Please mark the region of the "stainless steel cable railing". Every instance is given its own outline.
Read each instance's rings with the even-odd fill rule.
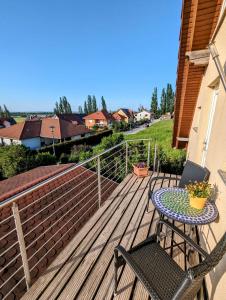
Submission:
[[[101,206],[108,198],[118,185],[132,169],[132,165],[136,159],[146,161],[148,166],[152,165],[154,170],[157,168],[157,146],[149,139],[142,139],[138,140],[131,140],[125,141],[76,165],[70,167],[64,171],[0,203],[0,295],[0,299],[7,299],[11,297],[19,299],[67,244],[76,234],[89,219]]]

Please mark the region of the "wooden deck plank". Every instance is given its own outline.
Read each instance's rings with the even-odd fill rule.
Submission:
[[[96,240],[102,238],[100,237],[106,238],[103,242],[106,242],[107,238],[106,226],[110,221],[110,223],[114,222],[115,218],[115,211],[122,211],[125,204],[129,197],[128,195],[131,195],[137,180],[134,175],[129,183],[127,190],[122,194],[124,195],[117,197],[113,204],[115,206],[110,208],[107,212],[107,217],[105,212],[101,218],[97,228],[95,226],[81,245],[81,246],[76,249],[71,257],[69,262],[61,269],[60,273],[56,276],[51,284],[42,295],[41,299],[54,299],[58,297],[61,292],[65,287],[70,278],[78,268],[82,272],[84,264],[84,259],[87,260],[87,255],[92,257],[96,252],[100,251],[100,247],[95,247]]]
[[[120,201],[122,201],[124,196],[128,193],[135,180],[135,179],[130,173],[125,179],[115,190],[112,194],[104,204],[90,220],[85,225],[82,229],[67,246],[54,261],[49,267],[45,273],[35,282],[29,291],[21,298],[24,300],[37,299],[43,292],[47,288],[49,284],[52,284],[52,280],[55,279],[62,267],[70,258],[77,247],[81,244],[84,239],[89,239],[93,232],[97,231],[99,225],[104,223],[103,216],[106,212],[107,216],[110,211],[115,209]],[[114,199],[117,197],[119,199]]]
[[[130,298],[135,288],[136,287],[137,281],[134,274],[131,269],[128,265],[126,265],[123,272],[122,276],[120,279],[118,287],[118,294],[116,298],[117,300],[120,299],[125,299]],[[140,229],[133,244],[133,246],[135,246],[144,240],[150,235],[154,233],[156,228],[156,224],[159,218],[158,214],[154,208],[152,203],[150,201],[149,206],[149,213],[146,213],[143,218],[143,224],[144,224],[149,221],[149,227],[146,228],[146,230],[142,230],[143,228]],[[163,181],[159,180],[155,182],[152,188],[153,191],[157,190],[162,187]],[[143,290],[143,294],[147,296],[147,294],[144,288]],[[163,174],[159,174],[159,176],[165,175]]]
[[[114,210],[112,212],[112,206],[108,212],[109,216],[108,216],[107,220],[104,220],[105,216],[102,216],[102,221],[100,225],[101,229],[96,232],[96,229],[92,230],[91,234],[82,247],[77,248],[74,252],[69,263],[63,267],[61,271],[44,293],[42,299],[47,299],[45,298],[53,299],[59,295],[64,288],[67,282],[74,273],[78,268],[82,268],[84,264],[84,259],[86,259],[86,255],[90,254],[95,252],[94,244],[97,238],[101,236],[106,236],[106,226],[108,222],[113,223],[116,211],[122,211],[122,207],[124,204],[125,197],[128,199],[128,194],[131,193],[131,189],[133,189],[134,183],[137,179],[133,177],[129,184],[129,188],[126,192],[121,198]],[[87,249],[86,244],[90,244]],[[84,245],[86,249],[84,250]],[[97,247],[96,251],[99,249]],[[105,241],[106,243],[107,237]]]
[[[69,281],[64,288],[61,295],[59,295],[59,299],[73,299],[79,291],[82,286],[84,281],[89,273],[90,269],[95,262],[97,261],[108,242],[112,240],[114,244],[114,239],[121,236],[124,230],[127,225],[128,220],[126,219],[134,209],[132,200],[135,194],[136,194],[142,183],[143,179],[137,179],[129,192],[126,196],[120,208],[119,205],[117,212],[104,229],[102,233],[98,237],[93,246],[91,250],[84,259],[83,263],[77,271],[78,272],[74,272]],[[126,214],[126,217],[123,216]]]
[[[111,279],[111,283],[113,283],[113,277],[114,273],[113,268],[113,258],[114,248],[119,244],[123,246],[128,249],[132,243],[133,240],[139,227],[140,221],[142,218],[143,213],[142,213],[145,208],[145,201],[147,198],[147,187],[149,180],[148,176],[143,179],[142,185],[132,200],[133,202],[134,211],[131,210],[128,215],[124,214],[125,222],[127,226],[125,230],[121,236],[116,233],[112,243],[108,243],[99,259],[98,263],[92,271],[83,287],[81,293],[76,296],[80,299],[92,299],[99,284],[109,273]],[[102,285],[101,289],[104,294],[98,299],[107,299],[106,294],[110,289],[113,294],[112,284],[108,289],[104,289]],[[123,219],[120,219],[119,227],[121,231],[122,223]],[[105,271],[102,266],[107,266]]]
[[[127,250],[144,240],[149,236],[154,233],[159,216],[152,204],[150,204],[149,213],[145,212],[147,200],[149,178],[139,179],[133,175],[128,177],[117,188],[111,196],[68,245],[50,266],[45,274],[33,285],[28,293],[22,298],[23,300],[38,299],[48,300],[53,299],[71,300],[74,299],[90,299],[103,300],[113,299],[113,279],[114,270],[113,265],[113,249],[119,244],[123,245]],[[123,300],[140,299],[149,300],[150,298],[147,292],[141,283],[135,277],[128,264],[118,270],[118,294],[114,299],[117,300]],[[164,187],[177,185],[175,180],[165,181],[160,180],[153,186],[154,190]],[[179,254],[175,248],[171,254],[177,262],[184,268],[185,259],[183,254]],[[172,234],[160,243],[165,246],[171,245]],[[176,236],[175,241],[180,241]]]
[[[113,290],[113,277],[114,271],[113,260],[112,258],[111,264],[108,271],[106,275],[101,282],[100,286],[98,287],[98,291],[95,291],[93,299],[110,299],[112,298]],[[151,212],[150,215],[145,213],[146,208],[148,189],[142,197],[142,203],[141,210],[139,207],[136,209],[138,210],[140,209],[140,214],[141,218],[138,225],[138,229],[136,230],[134,239],[134,241],[137,237],[139,231],[139,236],[143,235],[142,236],[141,240],[145,239],[147,235],[146,234],[142,234],[143,232],[147,232],[150,226],[151,218]],[[124,246],[128,250],[134,243],[133,239],[130,243],[126,243],[126,239],[122,239],[121,243],[120,244]],[[119,270],[118,273],[118,278],[122,274],[123,270]],[[125,235],[129,234],[129,233],[128,229]],[[146,216],[146,219],[144,219],[145,214]]]
[[[139,299],[140,295],[142,295],[142,299],[146,299],[147,300],[149,299],[149,295],[145,288],[144,287],[140,282],[139,280],[135,279],[134,282],[133,291],[130,293],[132,293],[130,297],[131,298],[135,300],[135,299]],[[151,227],[149,231],[148,236],[146,236],[146,238],[154,233],[156,228],[157,223],[159,219],[159,215],[157,211],[156,211],[153,206],[154,212],[154,217],[152,221]],[[159,180],[155,183],[154,190],[154,191],[160,188],[166,187],[170,186],[169,180]],[[159,176],[164,176],[164,175],[168,176],[170,174],[159,174]]]

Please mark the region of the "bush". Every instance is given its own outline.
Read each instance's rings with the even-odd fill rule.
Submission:
[[[97,131],[99,128],[100,127],[96,124],[91,128],[95,131]]]
[[[161,170],[161,172],[163,172],[175,174],[181,174],[183,170],[184,166],[184,163],[186,159],[186,154],[185,150],[180,150],[174,149],[168,146],[159,144],[159,158]]]
[[[92,152],[92,147],[87,145],[77,145],[73,146],[73,147],[71,151],[71,153],[69,157],[69,161],[71,162],[78,163],[80,159],[80,156],[82,152]],[[83,157],[84,157],[83,153],[82,156]]]
[[[56,164],[56,157],[48,152],[44,153],[39,153],[35,156],[36,166],[40,166],[51,165]]]
[[[113,124],[113,128],[114,132],[117,132],[126,131],[130,129],[130,126],[133,127],[131,123],[131,125],[123,121],[119,121],[121,122],[114,122]]]
[[[110,148],[115,146],[116,145],[121,143],[124,139],[124,135],[122,134],[112,134],[111,136],[105,137],[102,139],[101,143],[93,148],[93,150],[94,154],[98,154]]]
[[[91,156],[92,158],[93,152],[91,151],[81,151],[79,154],[79,162],[85,161],[86,160],[90,158]]]
[[[60,157],[60,160],[59,160],[61,164],[65,164],[68,163],[69,159],[69,155],[68,155],[64,153],[62,153]]]
[[[20,145],[11,145],[9,146],[5,146],[0,149],[0,163],[1,177],[6,178],[11,177],[15,175],[24,171],[28,170],[31,162],[32,161],[30,157],[29,152],[24,146]]]
[[[12,145],[8,146],[0,147],[0,179],[8,178],[36,167],[41,166],[47,165],[51,165],[56,163],[56,158],[52,154],[48,153],[36,153],[36,151],[32,151],[28,149],[22,145]]]
[[[102,139],[102,138],[107,136],[112,135],[112,130],[107,130],[95,134],[88,137],[85,137],[78,140],[73,140],[55,144],[55,148],[56,156],[58,159],[62,153],[71,154],[71,149],[72,151],[73,146],[78,145],[85,145],[94,146],[100,143]],[[44,152],[48,152],[53,153],[52,145],[44,147],[43,148],[38,151],[42,153]]]

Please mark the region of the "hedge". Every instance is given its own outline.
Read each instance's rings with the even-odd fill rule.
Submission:
[[[71,153],[71,150],[74,145],[84,145],[95,146],[100,143],[103,137],[106,137],[112,135],[113,131],[111,130],[106,130],[99,133],[97,133],[88,137],[85,137],[78,140],[72,140],[59,143],[55,144],[55,149],[56,157],[58,158],[60,157],[62,153],[69,154]],[[49,152],[53,154],[53,149],[52,145],[50,145],[40,149],[39,152]]]

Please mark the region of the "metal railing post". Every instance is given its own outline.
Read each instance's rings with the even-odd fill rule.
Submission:
[[[157,151],[157,144],[155,143],[154,152],[154,156],[153,167],[153,171],[154,173],[156,169],[156,165]]]
[[[126,169],[125,170],[127,175],[128,173],[128,143],[126,140]]]
[[[152,142],[148,141],[148,150],[147,161],[147,165],[149,168],[150,164],[150,153],[151,143]]]
[[[13,202],[12,209],[14,219],[15,223],[18,240],[23,267],[24,271],[27,290],[29,290],[31,284],[31,280],[29,267],[26,249],[25,244],[24,236],[22,228],[20,216],[18,206],[15,202]]]
[[[98,197],[99,209],[101,206],[101,169],[100,160],[100,156],[98,156],[97,161],[97,165],[98,181]]]

